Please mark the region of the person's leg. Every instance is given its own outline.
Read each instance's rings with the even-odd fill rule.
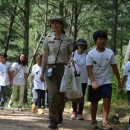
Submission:
[[[44,109],[45,107],[45,90],[41,90],[41,105]]]
[[[49,113],[50,123],[48,127],[52,129],[58,128],[57,127],[57,123],[56,118],[58,114],[58,108],[57,110],[58,103],[57,98],[58,94],[57,81],[55,74],[54,74],[52,78],[51,79],[46,76],[48,75],[45,75],[45,79],[48,89],[48,95],[49,109]]]
[[[108,122],[108,118],[110,110],[110,106],[111,100],[106,98],[104,98],[103,101],[103,122]]]
[[[38,96],[36,101],[37,105],[37,109],[40,109],[41,107],[41,90],[39,89],[35,89],[36,93],[37,91],[37,96]]]
[[[23,86],[19,86],[20,91],[19,102],[19,107],[22,108],[23,104],[24,97],[24,93],[25,87]]]
[[[13,101],[17,98],[18,86],[13,86],[12,89],[12,93],[8,106],[10,109],[12,106]]]
[[[83,120],[84,119],[83,116],[84,102],[85,95],[87,86],[87,83],[83,83],[81,84],[82,88],[83,98],[82,97],[81,101],[79,101],[78,105],[79,107],[78,106],[77,119],[79,120]]]
[[[57,84],[58,92],[57,99],[58,103],[57,101],[58,105],[57,107],[58,113],[57,112],[58,116],[57,114],[57,120],[58,124],[62,123],[63,119],[63,115],[65,104],[65,97],[64,93],[60,92],[60,88],[61,82],[63,76],[64,70],[64,64],[58,64],[60,65],[56,65],[56,76]]]
[[[43,90],[39,89],[34,90],[37,92],[38,97],[37,98],[37,102],[36,100],[37,104],[38,114],[44,114],[43,109],[41,107],[41,103],[43,102],[41,102],[43,94]]]
[[[79,102],[78,114],[82,114],[84,107],[84,100],[86,91],[87,85],[86,83],[82,83],[82,87],[83,99],[81,102]]]
[[[74,119],[72,120],[76,119],[77,115],[77,107],[78,103],[76,101],[72,101],[72,107],[73,111],[72,112],[71,119]]]
[[[91,102],[91,112],[92,122],[96,122],[96,118],[98,106],[98,102]]]
[[[1,103],[2,109],[4,106],[4,105],[6,98],[6,94],[8,87],[9,86],[1,86],[2,88],[2,94],[1,99]]]
[[[98,102],[100,99],[100,88],[99,88],[96,90],[93,89],[92,86],[88,86],[88,101],[92,102],[91,103],[91,113],[92,123],[92,127],[95,129],[99,128],[98,127],[96,119],[97,112],[98,106]]]
[[[112,93],[112,88],[111,84],[106,84],[101,86],[101,90],[103,101],[103,122],[102,123],[103,129],[111,129],[112,128],[109,123],[108,120],[108,118],[110,110],[111,97]]]

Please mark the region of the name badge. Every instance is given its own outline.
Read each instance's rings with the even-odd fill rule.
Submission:
[[[55,43],[55,41],[49,41],[49,43]]]

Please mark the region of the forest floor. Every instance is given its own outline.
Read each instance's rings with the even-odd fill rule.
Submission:
[[[0,130],[49,130],[48,127],[49,122],[48,113],[48,108],[44,109],[44,114],[42,115],[38,115],[37,113],[33,113],[29,110],[31,109],[26,109],[23,111],[14,110],[14,112],[10,111],[9,110],[5,108],[4,110],[0,110]],[[71,110],[67,108],[66,110],[65,108],[64,114],[63,116],[64,120],[62,124],[58,125],[58,130],[92,130],[91,125],[91,121],[90,114],[86,113],[84,113],[85,120],[70,120]],[[119,123],[115,122],[111,117],[111,121],[113,120],[112,124],[113,130],[128,130],[129,124],[128,125],[129,116],[130,115],[126,114],[126,110],[121,108],[117,107],[119,109],[114,109],[116,112],[114,115],[118,113],[119,115],[119,119],[120,123],[118,122]],[[101,124],[102,117],[101,117],[98,112],[98,116],[97,119],[100,126]],[[101,130],[100,128],[97,130]],[[112,111],[113,113],[113,110]]]

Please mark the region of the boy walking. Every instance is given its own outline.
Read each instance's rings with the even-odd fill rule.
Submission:
[[[89,89],[88,90],[88,101],[92,102],[91,103],[91,111],[92,123],[92,127],[95,129],[99,128],[98,127],[96,119],[97,110],[98,106],[98,100],[99,102],[102,98],[103,100],[103,114],[102,129],[107,130],[112,130],[112,128],[109,123],[108,120],[108,115],[109,117],[111,98],[112,92],[111,73],[111,67],[118,81],[118,86],[119,92],[121,89],[121,85],[119,72],[116,64],[113,51],[105,47],[107,43],[107,34],[105,31],[99,30],[95,32],[94,31],[93,37],[96,47],[89,52],[87,56],[86,62],[88,74],[89,79],[88,80]]]

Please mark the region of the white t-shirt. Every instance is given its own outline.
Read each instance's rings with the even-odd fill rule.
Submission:
[[[9,81],[8,68],[8,63],[5,64],[1,63],[0,64],[0,86],[5,86],[9,85]]]
[[[130,61],[129,61],[125,64],[124,69],[124,75],[128,76],[127,77],[126,86],[126,90],[130,91]]]
[[[24,74],[27,74],[28,73],[28,67],[27,66],[23,66],[23,65],[18,64],[17,62],[14,62],[11,67],[11,71],[14,71],[14,74],[15,76],[14,76],[13,83],[14,85],[20,85],[23,86],[25,84],[25,78],[24,78]],[[15,73],[17,73],[16,76]],[[18,73],[17,73],[18,72]]]
[[[41,66],[40,66],[37,64],[35,64],[32,68],[31,76],[35,77],[34,78],[33,80],[34,84],[34,89],[38,89],[45,90],[44,82],[41,82],[40,78],[42,73],[42,69]]]
[[[6,69],[6,78],[4,84],[4,86],[8,86],[10,83],[9,77],[9,73],[11,65],[9,62],[7,62],[2,65],[5,65]]]
[[[78,54],[77,49],[74,53],[74,59],[73,57],[75,65],[77,73],[80,74],[80,82],[83,83],[87,83],[88,82],[88,78],[86,64],[86,57],[87,55],[85,51],[83,54]]]
[[[114,55],[113,51],[107,48],[104,48],[106,49],[102,52],[97,51],[96,48],[92,49],[88,54],[86,60],[86,64],[87,66],[91,65],[93,66],[92,69],[94,76],[99,86],[104,85],[102,84],[107,84],[111,83],[111,64],[116,64]],[[91,85],[91,82],[89,78],[88,79],[88,84]]]

